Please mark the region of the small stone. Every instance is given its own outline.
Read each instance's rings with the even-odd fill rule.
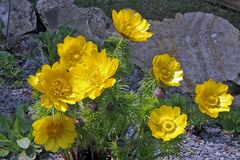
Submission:
[[[214,146],[214,144],[215,143],[211,142],[209,144],[210,147]]]
[[[134,124],[132,124],[127,130],[125,136],[125,137],[127,140],[131,140],[133,138],[137,131],[137,126]]]
[[[240,157],[240,152],[237,152],[236,155],[238,157]]]
[[[191,152],[188,152],[184,153],[184,156],[189,157],[191,157],[192,152],[191,154]]]
[[[217,151],[218,152],[215,152],[216,157],[217,156],[221,156],[221,153]]]

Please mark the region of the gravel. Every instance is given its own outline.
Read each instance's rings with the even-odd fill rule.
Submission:
[[[15,55],[16,65],[15,64],[15,69],[19,69],[21,72],[15,78],[4,80],[6,80],[2,87],[0,87],[0,113],[10,116],[12,116],[15,110],[20,104],[22,102],[26,102],[24,103],[28,104],[32,103],[31,94],[31,89],[26,80],[29,75],[34,74],[39,69],[40,65],[40,64],[35,61],[41,62],[41,44],[36,34],[29,34],[21,37],[13,44],[11,44],[10,52],[14,55]],[[24,55],[31,57],[33,58],[31,58],[21,57]],[[16,83],[20,83],[20,86],[16,85]]]
[[[240,136],[232,134],[225,132],[221,129],[213,125],[208,125],[210,126],[204,126],[204,128],[199,132],[201,133],[197,136],[189,132],[185,135],[184,146],[185,150],[183,150],[182,154],[181,152],[182,156],[177,158],[169,157],[164,158],[164,160],[175,160],[179,159],[190,160],[240,160]]]
[[[221,128],[214,124],[206,124],[208,125],[204,125],[198,136],[193,134],[189,132],[185,135],[186,139],[184,142],[184,145],[186,149],[182,154],[183,154],[182,158],[188,160],[240,160],[240,135],[232,134],[226,132],[221,129]]]

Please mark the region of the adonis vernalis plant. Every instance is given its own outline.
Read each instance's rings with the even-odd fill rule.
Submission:
[[[196,103],[199,105],[199,108],[202,113],[205,113],[210,116],[217,119],[219,112],[229,112],[230,110],[230,105],[232,104],[233,96],[232,96],[229,94],[227,94],[228,88],[227,84],[219,83],[211,79],[201,84],[197,84],[196,87],[196,94],[197,94],[195,98]]]
[[[107,88],[111,87],[115,84],[116,80],[114,77],[113,79],[113,77],[117,70],[119,62],[116,58],[110,59],[112,58],[107,57],[105,49],[100,52],[102,53],[94,52],[90,53],[92,54],[87,54],[83,55],[82,59],[82,63],[77,64],[75,67],[70,70],[70,72],[72,79],[71,81],[74,86],[74,91],[80,95],[82,94],[81,99],[88,97],[92,99],[94,99],[99,96],[101,95],[105,88]]]
[[[73,143],[75,142],[75,137],[76,139],[77,135],[75,128],[75,121],[73,118],[62,115],[59,113],[55,114],[57,115],[49,116],[45,116],[40,119],[36,121],[32,124],[33,128],[33,132],[34,140],[36,144],[44,145],[45,150],[55,152],[59,150],[60,148],[65,149],[70,148]]]
[[[179,107],[175,107],[163,105],[159,107],[161,108],[156,108],[151,112],[150,119],[148,123],[148,125],[150,128],[154,137],[163,139],[163,141],[169,141],[176,138],[178,136],[182,134],[184,134],[186,126],[187,126],[187,115],[185,114],[180,114],[181,111]]]
[[[180,63],[175,59],[177,58],[172,57],[168,54],[163,54],[155,56],[152,62],[153,68],[153,74],[156,80],[160,83],[162,83],[168,86],[180,86],[180,81],[184,80],[183,79],[183,71],[180,66]]]
[[[135,42],[141,42],[145,41],[152,36],[152,33],[147,31],[149,29],[150,25],[147,21],[148,20],[143,19],[140,14],[130,9],[123,9],[118,12],[115,10],[112,11],[112,16],[114,25],[117,30],[123,37]]]
[[[178,95],[171,95],[165,96],[165,92],[156,95],[155,91],[161,92],[171,87],[179,87],[184,79],[184,74],[179,61],[174,57],[167,53],[157,55],[153,58],[152,67],[149,72],[142,80],[138,89],[132,90],[129,82],[126,78],[126,67],[128,62],[125,51],[122,46],[125,38],[134,42],[142,42],[146,41],[151,37],[153,33],[149,32],[150,24],[138,13],[130,9],[123,9],[118,12],[113,9],[112,16],[116,31],[120,33],[123,37],[109,37],[108,42],[114,41],[113,46],[103,49],[99,52],[97,45],[92,42],[88,41],[82,36],[72,37],[69,35],[65,37],[62,43],[57,44],[57,51],[60,58],[59,62],[55,62],[52,67],[48,64],[44,64],[41,69],[35,76],[31,75],[28,79],[28,83],[36,90],[40,93],[40,99],[33,108],[36,119],[32,126],[33,128],[33,135],[35,143],[44,146],[45,150],[53,152],[63,151],[66,159],[78,159],[87,158],[96,159],[96,157],[103,159],[110,157],[118,159],[154,159],[171,155],[177,156],[181,152],[184,137],[182,136],[186,131],[187,125],[194,126],[198,125],[209,120],[203,113],[215,118],[217,117],[219,112],[228,112],[233,98],[230,94],[227,94],[228,87],[226,85],[210,80],[196,86],[196,96],[195,101],[199,105],[199,109],[192,101],[187,101]],[[41,113],[41,106],[48,110]],[[90,151],[91,155],[86,155]]]
[[[28,79],[28,83],[34,88],[38,91],[42,93],[41,99],[41,103],[43,107],[47,108],[51,108],[54,107],[58,110],[63,112],[67,110],[68,106],[67,107],[67,103],[72,104],[74,104],[79,101],[77,94],[73,92],[73,87],[74,87],[71,83],[70,79],[71,79],[70,75],[64,67],[64,66],[57,62],[55,62],[52,67],[48,65],[43,65],[41,71],[36,74],[36,76],[31,75]]]
[[[83,36],[79,36],[75,38],[70,36],[68,36],[64,39],[63,43],[58,44],[57,46],[57,50],[60,58],[60,62],[65,68],[70,69],[73,65],[74,67],[77,63],[81,63],[82,59],[82,56],[87,53],[87,54],[91,54],[91,52],[96,52],[97,50],[97,45],[91,42],[87,42],[86,40]]]

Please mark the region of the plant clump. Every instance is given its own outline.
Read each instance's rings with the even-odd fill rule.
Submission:
[[[29,75],[28,82],[33,87],[33,93],[36,103],[29,108],[33,111],[32,118],[33,120],[31,132],[29,134],[29,142],[42,146],[46,151],[62,153],[66,159],[77,159],[89,157],[88,152],[91,159],[104,159],[108,157],[119,159],[154,159],[167,156],[178,156],[183,148],[184,135],[186,132],[187,126],[194,127],[209,121],[211,117],[216,118],[218,117],[219,112],[229,112],[233,97],[227,93],[228,87],[224,84],[210,79],[202,84],[196,84],[196,95],[190,100],[183,95],[178,94],[168,95],[166,91],[172,87],[181,87],[181,82],[184,78],[184,72],[179,61],[175,57],[171,57],[168,53],[160,53],[153,58],[151,71],[140,81],[140,87],[136,90],[130,90],[129,83],[124,77],[131,72],[131,65],[127,59],[128,53],[127,47],[128,41],[139,42],[147,41],[151,37],[153,33],[149,32],[150,24],[138,13],[130,9],[123,9],[118,12],[114,10],[112,12],[113,22],[119,34],[115,34],[107,39],[105,45],[105,49],[100,50],[100,47],[92,42],[88,41],[81,35],[74,37],[61,32],[56,32],[50,34],[42,33],[42,39],[45,43],[49,51],[48,58],[49,64],[44,64],[40,70],[34,75]],[[18,146],[14,146],[13,150],[18,153],[22,150]],[[0,147],[5,149],[10,146],[0,144]],[[25,131],[23,136],[16,137],[21,139],[26,137]],[[226,122],[226,118],[221,118],[221,120]],[[8,139],[2,135],[2,139]],[[16,125],[22,121],[18,120]],[[66,33],[72,33],[67,30]]]

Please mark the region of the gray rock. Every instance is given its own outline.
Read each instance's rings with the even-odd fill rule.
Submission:
[[[20,0],[22,1],[16,0],[12,0],[11,7],[11,13],[9,27],[9,36],[10,38],[14,38],[25,33],[32,31],[36,28],[36,15],[33,9],[33,7],[31,3],[27,0]],[[3,27],[2,31],[5,35],[6,31],[7,23],[9,11],[8,6],[8,2],[7,0],[4,0],[0,1],[0,17],[3,22],[4,27]]]
[[[238,95],[234,97],[232,105],[236,107],[240,107],[240,95]]]
[[[61,25],[65,24],[77,32],[76,35],[80,35],[79,34],[83,35],[89,40],[102,44],[104,39],[109,36],[110,32],[109,33],[108,29],[111,24],[111,20],[107,17],[105,15],[103,11],[102,11],[98,8],[90,7],[92,8],[79,8],[74,4],[73,0],[58,0],[60,1],[52,0],[39,0],[37,3],[37,9],[40,15],[40,17],[44,25],[48,27],[50,29],[54,30]]]
[[[239,30],[237,29],[225,19],[207,13],[197,12],[181,14],[176,15],[175,19],[165,19],[161,22],[157,21],[150,21],[151,25],[151,30],[154,34],[152,38],[148,41],[143,43],[131,43],[130,53],[130,58],[132,62],[140,67],[145,71],[151,69],[151,63],[152,59],[155,55],[167,52],[178,59],[181,63],[185,75],[181,87],[183,91],[194,91],[196,83],[202,83],[210,78],[219,81],[234,80],[240,71],[240,51]]]

